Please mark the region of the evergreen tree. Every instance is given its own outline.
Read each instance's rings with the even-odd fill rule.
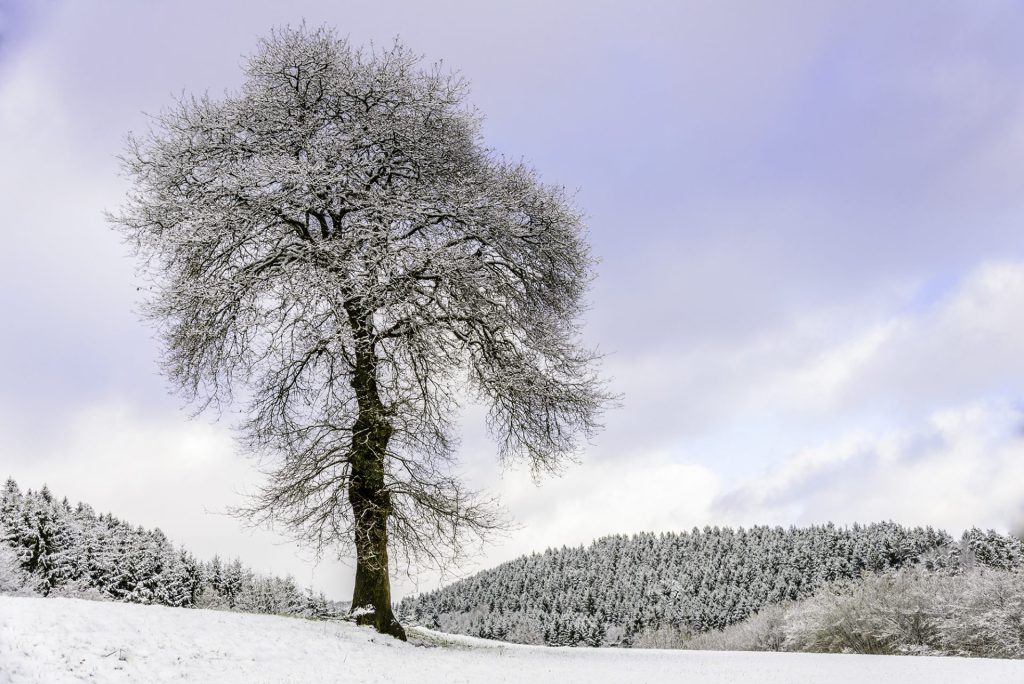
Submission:
[[[70,594],[89,593],[117,600],[182,607],[231,608],[325,619],[338,616],[321,593],[318,597],[300,592],[293,578],[266,577],[255,574],[236,559],[225,568],[218,555],[205,565],[184,549],[175,547],[159,529],[151,530],[131,526],[108,513],[97,516],[90,506],[80,503],[73,508],[66,499],[57,501],[48,488],[22,494],[13,479],[8,479],[0,492],[0,591],[20,590],[24,586],[47,595],[57,589]]]
[[[615,536],[598,539],[588,548],[562,548],[531,554],[432,592],[404,600],[400,613],[444,631],[554,645],[628,644],[640,636],[664,629],[699,632],[723,628],[748,618],[771,603],[803,599],[835,579],[859,579],[862,573],[919,564],[927,568],[957,567],[964,556],[991,568],[1024,567],[1020,540],[991,532],[969,531],[958,545],[949,534],[929,528],[907,528],[887,522],[841,529],[831,524],[806,528],[757,527],[736,529],[708,527],[681,534]]]

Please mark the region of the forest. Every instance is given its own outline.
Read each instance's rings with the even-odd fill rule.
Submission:
[[[434,591],[403,600],[399,613],[402,619],[445,631],[514,642],[563,646],[657,646],[658,635],[681,635],[668,641],[683,643],[687,637],[724,629],[748,619],[769,606],[799,601],[843,582],[856,582],[874,575],[912,567],[953,576],[979,567],[1000,571],[1019,570],[1024,564],[1024,545],[1019,538],[977,529],[967,530],[960,539],[931,527],[906,527],[890,522],[842,527],[831,524],[797,528],[757,526],[749,528],[707,527],[682,533],[619,535],[600,538],[587,547],[563,547],[521,557]]]
[[[448,633],[537,645],[725,650],[767,650],[946,655],[1024,658],[1024,545],[1018,537],[972,528],[957,538],[942,530],[883,522],[842,528],[832,524],[803,527],[707,527],[682,533],[617,535],[600,538],[587,547],[564,547],[524,556],[430,592],[405,598],[395,610],[402,622]],[[0,593],[83,598],[106,601],[284,615],[323,620],[344,618],[349,606],[299,588],[294,579],[258,574],[238,560],[203,560],[171,542],[161,530],[139,527],[84,504],[57,498],[47,487],[23,493],[11,478],[0,491]]]
[[[298,587],[293,577],[282,578],[255,573],[238,559],[225,562],[218,555],[207,561],[197,559],[190,552],[173,544],[159,528],[150,530],[135,526],[110,514],[98,514],[84,502],[72,506],[66,498],[58,500],[47,487],[22,493],[14,479],[8,479],[0,493],[0,592],[28,592],[51,596],[66,596],[191,608],[212,608],[323,619],[337,615],[337,608],[322,595]]]

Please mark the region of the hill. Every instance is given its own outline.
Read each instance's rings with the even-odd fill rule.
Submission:
[[[1024,566],[1024,546],[1018,538],[970,529],[959,541],[940,529],[905,527],[889,522],[847,528],[828,525],[805,527],[703,528],[688,533],[605,537],[586,547],[551,549],[517,559],[437,590],[404,600],[400,608],[401,619],[449,632],[516,642],[553,645],[631,646],[648,634],[667,629],[696,633],[725,628],[748,618],[767,605],[806,598],[830,583],[915,564],[932,569],[956,569],[981,565],[1003,570]]]
[[[198,682],[416,682],[420,684],[479,682],[544,682],[608,684],[623,682],[714,684],[743,681],[771,684],[893,682],[904,684],[983,684],[1024,681],[1024,662],[951,658],[905,658],[787,653],[746,653],[530,647],[411,630],[415,643],[402,643],[348,623],[320,622],[286,617],[66,599],[0,596],[0,682],[15,684],[91,681]]]

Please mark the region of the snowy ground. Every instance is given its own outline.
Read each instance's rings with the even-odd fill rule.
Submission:
[[[897,682],[901,684],[1024,683],[1024,662],[983,660],[895,657],[525,647],[419,631],[419,645],[401,643],[348,624],[328,624],[281,617],[74,600],[0,596],[0,683],[96,681],[101,682],[417,682],[550,682],[567,683],[682,682],[690,684],[827,682],[833,684]]]

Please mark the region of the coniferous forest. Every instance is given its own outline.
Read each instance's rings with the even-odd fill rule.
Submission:
[[[525,556],[437,590],[401,602],[401,618],[443,631],[515,642],[554,645],[624,646],[651,645],[650,635],[668,631],[690,635],[721,630],[753,616],[767,606],[804,599],[837,583],[909,567],[955,574],[977,567],[1016,571],[1024,566],[1024,545],[1019,538],[971,528],[958,541],[945,531],[884,522],[847,528],[838,526],[729,528],[707,527],[686,533],[620,535],[601,538],[588,547],[560,548]]]
[[[47,487],[22,493],[13,479],[8,479],[0,492],[0,591],[25,591],[47,595],[72,596],[178,607],[213,608],[249,612],[301,616],[320,619],[334,616],[337,612],[323,595],[300,589],[292,577],[283,578],[255,573],[238,559],[224,561],[218,555],[208,561],[197,559],[190,552],[173,544],[160,529],[148,530],[119,519],[110,514],[97,514],[88,504],[71,505],[66,498],[58,500]]]

